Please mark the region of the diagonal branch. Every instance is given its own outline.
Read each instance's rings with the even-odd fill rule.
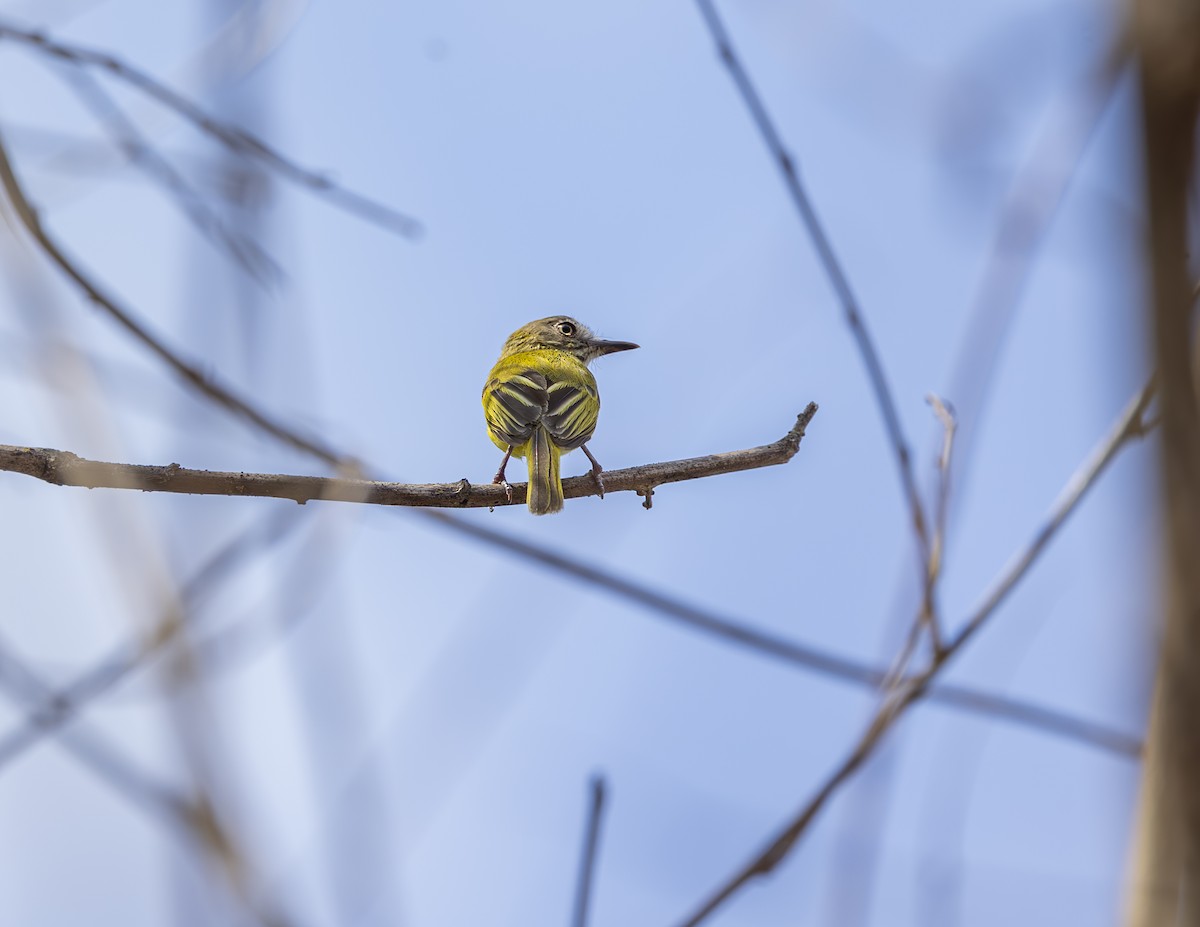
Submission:
[[[716,10],[713,0],[696,0],[725,66],[728,70],[781,174],[790,197],[802,221],[838,299],[865,366],[894,455],[899,478],[919,547],[921,569],[925,571],[929,556],[930,537],[927,522],[913,470],[910,451],[883,364],[847,275],[817,214],[811,199],[800,178],[793,158],[784,143],[761,97],[734,49],[729,34]]]
[[[587,927],[593,883],[597,865],[599,841],[606,794],[606,781],[602,775],[597,775],[590,781],[590,796],[587,821],[573,910],[572,927]]]
[[[1156,391],[1153,378],[1128,405],[1111,432],[1072,476],[1031,541],[1013,557],[960,630],[940,653],[935,654],[926,670],[903,679],[890,691],[851,752],[775,837],[704,902],[692,915],[681,922],[683,927],[697,926],[754,878],[770,873],[791,851],[833,794],[869,759],[888,732],[912,705],[926,697],[934,680],[990,618],[1017,584],[1024,578],[1049,543],[1120,450],[1144,432],[1144,415]]]
[[[345,466],[346,462],[335,451],[316,440],[299,434],[260,409],[249,400],[204,372],[198,364],[170,347],[130,310],[120,305],[115,297],[110,296],[69,258],[43,226],[37,211],[29,201],[14,171],[6,145],[0,135],[0,181],[22,224],[47,256],[84,294],[91,302],[106,312],[137,340],[164,362],[185,381],[228,410],[245,419],[282,442],[335,466]]]
[[[263,286],[276,282],[283,276],[283,272],[272,256],[252,238],[231,227],[211,208],[200,194],[161,152],[144,137],[134,122],[91,72],[73,67],[66,70],[66,79],[80,101],[89,108],[129,163],[140,169],[162,186],[197,230],[215,245],[223,249],[229,257],[258,283]]]
[[[525,503],[526,484],[513,484],[511,499],[501,485],[471,485],[467,481],[439,484],[405,484],[354,479],[185,469],[175,464],[151,466],[93,461],[59,450],[0,445],[0,469],[32,476],[57,485],[128,489],[188,494],[285,498],[301,503],[316,499],[385,505],[466,508],[491,507]],[[754,448],[604,472],[604,485],[607,492],[634,491],[646,497],[663,484],[787,463],[798,450],[806,428],[818,409],[815,403],[810,403],[784,438],[770,444]],[[563,480],[564,497],[575,498],[600,494],[594,478],[589,475]]]
[[[34,48],[51,57],[81,67],[97,68],[134,87],[173,111],[232,151],[260,161],[280,175],[324,198],[339,208],[410,239],[420,237],[422,224],[416,219],[341,186],[326,175],[301,166],[247,131],[214,118],[191,100],[150,75],[105,51],[57,41],[39,31],[23,29],[12,24],[0,21],[0,40],[6,39]]]

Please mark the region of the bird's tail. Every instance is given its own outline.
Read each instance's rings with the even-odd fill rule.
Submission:
[[[561,450],[552,442],[546,428],[539,426],[534,429],[527,458],[529,472],[527,501],[529,509],[534,516],[560,512],[563,507],[563,492],[560,475],[560,464]]]

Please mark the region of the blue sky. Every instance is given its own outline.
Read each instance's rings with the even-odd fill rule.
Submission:
[[[520,507],[458,515],[571,554],[767,632],[886,665],[915,606],[910,533],[885,435],[857,351],[804,231],[693,4],[271,3],[9,2],[0,13],[83,44],[109,48],[345,185],[420,218],[427,231],[416,243],[386,233],[277,178],[252,229],[284,270],[276,285],[250,285],[144,174],[62,140],[104,136],[46,60],[6,43],[0,61],[0,126],[45,220],[75,255],[170,341],[283,417],[320,434],[390,477],[420,482],[490,479],[499,457],[484,434],[478,390],[506,335],[527,320],[562,311],[643,348],[594,365],[605,405],[592,449],[609,469],[775,441],[810,399],[822,407],[790,465],[663,487],[648,514],[632,494],[572,501],[560,517],[533,519]],[[871,716],[873,695],[728,647],[407,513],[314,503],[295,511],[295,532],[247,562],[190,616],[199,628],[234,629],[205,664],[210,684],[165,698],[163,673],[144,673],[88,708],[86,725],[163,782],[187,783],[178,730],[198,710],[215,758],[212,786],[272,899],[302,924],[562,924],[570,910],[589,776],[602,770],[611,785],[592,924],[674,924],[765,841],[826,776]],[[955,484],[941,606],[952,626],[964,617],[1146,375],[1141,329],[1141,214],[1134,114],[1127,80],[1104,112],[1002,337],[971,345],[967,331],[1014,177],[1053,176],[1074,159],[1077,116],[1116,27],[1113,7],[1075,2],[888,5],[745,1],[718,7],[810,190],[874,333],[925,486],[940,436],[923,396],[964,399],[993,353],[996,372],[983,402],[964,404],[964,469]],[[775,874],[729,902],[713,925],[1111,924],[1117,915],[1139,770],[1132,762],[1032,731],[921,705]],[[1152,444],[1127,448],[1039,564],[948,676],[1135,733],[1142,728],[1155,635]],[[12,476],[0,481],[7,518],[5,641],[50,680],[67,680],[159,614],[162,594],[238,533],[266,524],[290,503],[63,490]],[[8,364],[0,442],[65,448],[87,456],[233,470],[318,473],[319,466],[202,404],[62,283],[23,237],[4,237],[0,324]],[[209,924],[227,914],[217,879],[168,825],[118,797],[59,746],[47,742],[4,769],[0,787],[0,896],[14,923]],[[195,130],[116,83],[105,84],[152,140],[207,197],[231,162]],[[50,390],[38,348],[49,339],[81,352],[71,386]]]

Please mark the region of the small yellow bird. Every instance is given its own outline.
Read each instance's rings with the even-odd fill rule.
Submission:
[[[494,481],[512,492],[504,476],[509,457],[527,458],[529,475],[527,499],[529,510],[536,515],[558,512],[564,507],[559,463],[562,454],[581,447],[592,464],[592,472],[603,497],[602,468],[585,445],[595,431],[600,405],[596,381],[586,365],[599,356],[640,347],[630,342],[598,340],[586,326],[567,316],[552,316],[526,324],[509,336],[484,388],[482,398],[489,437],[505,453]]]

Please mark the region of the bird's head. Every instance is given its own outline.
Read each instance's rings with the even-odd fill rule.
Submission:
[[[611,341],[596,338],[590,329],[571,317],[563,316],[552,316],[528,323],[509,336],[502,352],[502,357],[530,350],[558,350],[567,352],[586,364],[603,355],[638,348],[637,344],[621,341]]]

